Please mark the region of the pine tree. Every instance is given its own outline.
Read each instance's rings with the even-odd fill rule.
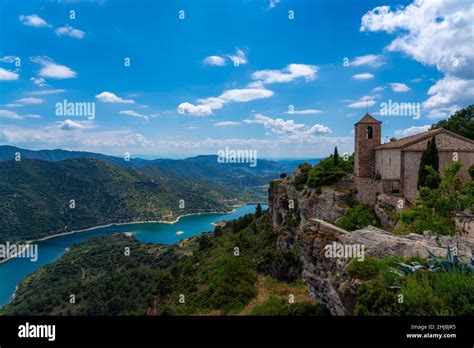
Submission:
[[[258,203],[255,210],[255,214],[256,218],[258,218],[262,216],[262,208],[260,203]]]
[[[417,187],[419,189],[422,187],[428,187],[435,190],[439,184],[439,177],[440,176],[436,177],[439,169],[439,157],[436,142],[434,137],[429,140],[426,148],[423,152],[421,157],[420,166],[418,174],[418,178]],[[431,167],[434,170],[432,171],[426,168],[427,166]]]
[[[335,166],[338,166],[339,162],[339,156],[337,146],[336,146],[334,150],[333,158],[333,162]]]

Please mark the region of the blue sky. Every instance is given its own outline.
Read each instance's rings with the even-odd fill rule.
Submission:
[[[397,1],[261,0],[55,1],[10,1],[0,0],[0,143],[36,149],[53,148],[94,151],[117,155],[125,152],[160,157],[183,157],[201,154],[215,154],[220,148],[257,149],[260,158],[325,157],[336,146],[342,151],[353,152],[353,124],[365,114],[368,104],[370,113],[383,122],[383,139],[394,136],[398,138],[426,130],[430,124],[448,116],[454,110],[471,104],[474,100],[473,7],[469,1]],[[57,115],[57,103],[87,103],[95,108],[94,118],[79,113]],[[419,114],[412,110],[407,115],[383,114],[382,105],[389,102],[419,105]]]

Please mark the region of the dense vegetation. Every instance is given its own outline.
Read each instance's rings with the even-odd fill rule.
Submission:
[[[352,231],[363,228],[370,225],[378,227],[380,223],[373,209],[367,206],[360,204],[355,204],[347,210],[336,222],[336,225],[348,231]]]
[[[408,262],[415,261],[425,265],[428,261],[418,258],[413,258],[409,260],[401,260],[397,258],[378,259],[366,258],[363,262],[353,261],[346,267],[346,273],[352,277],[360,279],[364,281],[358,289],[357,302],[354,312],[355,315],[474,315],[474,276],[456,271],[440,271],[416,270],[409,274],[400,276],[393,268],[400,261]]]
[[[240,192],[214,184],[176,175],[157,168],[125,168],[95,159],[74,159],[57,162],[23,159],[19,162],[11,161],[0,163],[0,243],[7,240],[11,242],[38,238],[63,231],[84,228],[107,223],[143,220],[162,220],[167,214],[179,215],[192,212],[223,210],[227,209],[227,199],[238,197]],[[180,199],[184,199],[184,207],[180,205]]]
[[[229,222],[224,227],[216,227],[214,232],[195,237],[173,246],[143,245],[124,235],[109,235],[93,239],[74,247],[58,261],[35,272],[21,283],[14,300],[2,310],[2,314],[25,314],[119,315],[244,314],[267,315],[273,314],[292,315],[326,314],[326,309],[310,300],[306,285],[299,280],[301,266],[296,257],[278,252],[276,246],[276,236],[271,229],[268,213],[263,212],[260,219],[251,214]],[[69,303],[71,293],[75,295],[75,304]],[[125,256],[124,249],[130,247],[130,256]],[[294,303],[288,299],[290,295],[294,295]]]
[[[459,134],[472,140],[474,140],[474,105],[467,106],[469,107],[458,110],[446,120],[442,120],[437,123],[432,125],[431,129],[444,128],[455,133]]]
[[[348,175],[353,173],[354,159],[354,155],[348,156],[347,154],[341,158],[338,153],[337,147],[336,147],[333,154],[322,160],[317,164],[314,167],[307,163],[303,163],[298,168],[298,172],[295,178],[294,184],[296,189],[301,191],[304,187],[306,185],[311,188],[321,189],[321,187],[333,184],[339,181]]]
[[[347,175],[353,173],[354,160],[354,156],[339,157],[336,146],[334,153],[319,163],[308,172],[307,185],[314,188],[320,188],[323,186],[334,184],[342,179]]]
[[[426,149],[422,153],[420,161],[420,165],[418,175],[417,188],[426,187],[433,189],[437,188],[439,184],[439,178],[438,174],[439,168],[439,155],[435,139],[433,136],[428,142]]]
[[[247,201],[263,201],[266,197],[266,185],[273,179],[277,178],[281,172],[292,172],[300,162],[295,160],[279,161],[272,161],[259,158],[256,166],[251,167],[248,163],[218,163],[216,155],[202,155],[178,160],[170,159],[163,159],[147,160],[140,158],[131,158],[127,161],[123,158],[82,151],[69,151],[60,149],[50,150],[31,150],[18,148],[13,146],[3,145],[0,149],[0,162],[14,160],[16,152],[21,154],[21,159],[35,159],[54,162],[72,159],[86,158],[97,159],[128,168],[155,168],[161,172],[166,171],[173,175],[190,178],[194,180],[208,181],[212,183],[224,186],[231,190],[238,189],[239,195]],[[312,160],[313,163],[318,160]]]
[[[464,182],[456,175],[461,167],[461,162],[455,162],[445,167],[442,174],[439,179],[439,186],[435,188],[421,187],[420,195],[413,206],[403,211],[398,214],[399,222],[396,231],[401,232],[406,231],[418,233],[422,233],[428,231],[443,235],[453,235],[455,231],[455,215],[467,208],[474,212],[474,168],[470,168],[471,179]],[[432,170],[431,175],[435,176],[437,173]]]

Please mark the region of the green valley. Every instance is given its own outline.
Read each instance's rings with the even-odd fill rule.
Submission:
[[[24,159],[18,162],[10,161],[0,163],[0,242],[8,240],[12,242],[41,238],[57,233],[112,223],[138,221],[173,220],[179,215],[207,211],[226,211],[235,198],[243,198],[242,194],[231,188],[209,182],[180,175],[158,168],[126,168],[96,159],[72,159],[56,162]]]

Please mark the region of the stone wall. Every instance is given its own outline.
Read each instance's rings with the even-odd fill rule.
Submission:
[[[381,182],[368,178],[360,178],[354,177],[354,185],[357,191],[356,197],[359,202],[363,204],[373,206],[376,202],[378,193],[382,193]]]
[[[400,179],[401,165],[401,153],[400,149],[383,149],[381,150],[376,150],[376,172],[380,173],[382,179]]]
[[[403,194],[409,202],[413,203],[419,194],[419,192],[417,188],[418,174],[422,152],[416,151],[404,151],[403,156]],[[462,152],[458,152],[458,160],[463,164],[458,174],[461,179],[466,180],[470,178],[468,170],[471,165],[474,164],[474,153]],[[453,152],[439,152],[440,173],[446,165],[453,162]]]

